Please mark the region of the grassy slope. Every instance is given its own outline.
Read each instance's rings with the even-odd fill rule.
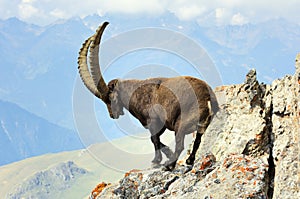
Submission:
[[[76,180],[70,189],[65,191],[61,196],[63,198],[85,198],[97,184],[103,181],[106,182],[115,182],[123,176],[126,171],[133,169],[143,169],[149,167],[154,154],[153,146],[149,138],[149,133],[145,133],[135,137],[126,137],[106,143],[97,144],[89,147],[85,150],[81,150],[51,154],[30,158],[25,160],[0,167],[0,196],[3,197],[23,181],[40,171],[46,170],[61,162],[73,161],[76,165],[89,171],[89,174]],[[164,143],[172,147],[174,138],[173,132],[167,132],[161,137]],[[123,156],[120,152],[124,152],[125,151],[127,155]],[[113,166],[105,166],[103,163],[108,164]],[[190,143],[190,140],[185,143]]]

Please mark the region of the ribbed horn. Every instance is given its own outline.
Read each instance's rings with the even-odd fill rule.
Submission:
[[[93,81],[92,77],[91,77],[87,63],[87,57],[88,49],[94,37],[93,36],[89,38],[83,43],[81,50],[80,48],[80,50],[78,60],[78,65],[79,73],[83,82],[88,89],[96,96],[101,99],[101,94],[98,90],[96,86]]]
[[[90,46],[89,53],[89,62],[92,79],[93,79],[94,83],[97,87],[97,88],[101,95],[101,99],[106,103],[108,102],[108,87],[104,80],[103,76],[101,72],[99,61],[99,48],[101,40],[102,35],[104,31],[104,30],[109,23],[108,22],[104,22],[97,30],[95,35],[93,37],[92,42]]]

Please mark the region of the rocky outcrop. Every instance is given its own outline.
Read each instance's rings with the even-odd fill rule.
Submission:
[[[70,188],[77,178],[87,175],[88,171],[79,167],[73,162],[69,161],[70,162],[61,163],[47,170],[39,172],[29,178],[24,180],[24,182],[20,182],[20,185],[16,185],[15,189],[11,191],[12,192],[5,197],[9,199],[30,198],[41,198],[45,199],[60,198],[60,194]]]
[[[259,83],[256,78],[256,71],[252,70],[248,73],[244,84],[218,87],[215,91],[221,105],[221,109],[214,118],[208,129],[202,137],[202,141],[197,154],[197,159],[191,168],[179,163],[175,170],[171,172],[160,169],[150,169],[142,171],[136,170],[129,172],[116,184],[106,186],[97,196],[91,194],[91,198],[201,198],[205,199],[244,198],[300,198],[299,187],[300,170],[298,169],[299,161],[300,101],[300,53],[296,59],[296,72],[294,76],[288,75],[281,79],[276,80],[270,85]]]

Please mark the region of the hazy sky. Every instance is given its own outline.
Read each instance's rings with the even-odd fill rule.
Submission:
[[[284,18],[299,24],[300,22],[300,16],[299,12],[300,4],[300,0],[246,0],[184,0],[148,0],[144,1],[140,0],[0,0],[0,19],[5,19],[11,17],[17,17],[27,22],[42,25],[47,25],[59,19],[65,19],[76,16],[82,17],[96,13],[102,15],[108,13],[117,15],[122,13],[138,15],[151,15],[156,16],[169,11],[175,14],[180,20],[192,20],[200,18],[208,23],[215,24],[244,24],[249,22],[254,23],[265,21],[272,18]]]

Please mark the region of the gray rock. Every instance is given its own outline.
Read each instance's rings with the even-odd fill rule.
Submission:
[[[300,122],[300,102],[299,104],[300,94],[299,73],[292,76],[287,76],[280,80],[274,81],[272,85],[273,99],[272,129],[273,145],[273,149],[272,149],[275,167],[274,174],[274,193],[273,198],[281,198],[285,195],[285,198],[300,198],[299,191],[299,183],[300,171],[298,167],[299,163],[299,144]],[[299,63],[296,63],[297,70],[299,71]]]

